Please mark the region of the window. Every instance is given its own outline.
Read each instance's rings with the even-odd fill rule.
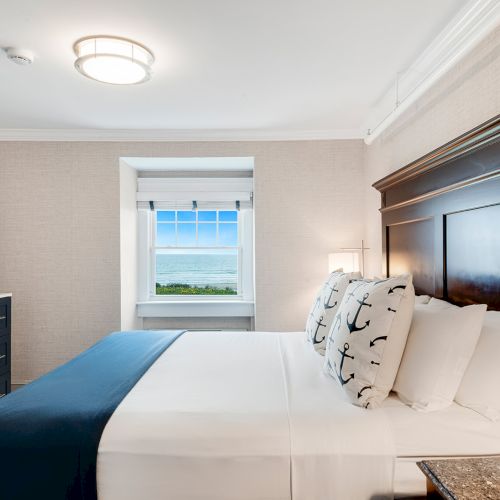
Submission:
[[[252,201],[253,179],[249,177],[235,178],[157,178],[145,177],[138,179],[137,203],[138,211],[138,314],[146,317],[151,316],[253,316],[253,205]]]
[[[238,210],[158,210],[155,215],[154,255],[153,264],[154,293],[158,296],[175,295],[233,296],[242,294],[241,277],[241,251],[238,218]]]

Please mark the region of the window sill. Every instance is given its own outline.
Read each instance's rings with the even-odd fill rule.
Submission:
[[[203,300],[191,300],[189,301],[150,301],[137,303],[137,313],[138,317],[254,317],[254,303],[247,301],[225,301],[219,300],[215,301]]]

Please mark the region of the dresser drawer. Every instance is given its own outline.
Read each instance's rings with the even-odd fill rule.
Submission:
[[[5,372],[10,371],[10,359],[11,355],[10,342],[10,336],[6,335],[2,335],[4,336],[0,336],[0,374],[4,374]]]
[[[11,378],[10,373],[6,373],[8,374],[0,375],[0,398],[5,396],[6,395],[11,392]]]
[[[10,299],[0,299],[0,336],[8,332],[10,328]]]

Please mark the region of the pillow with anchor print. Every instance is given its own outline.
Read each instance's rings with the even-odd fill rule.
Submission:
[[[325,369],[340,385],[353,404],[367,408],[377,408],[388,395],[393,386],[405,347],[414,308],[414,290],[410,274],[382,280],[367,282],[363,281],[355,282],[349,285],[331,326],[326,348]]]
[[[341,271],[334,271],[330,275],[319,291],[314,301],[307,319],[306,328],[307,340],[312,343],[317,352],[324,355],[326,344],[326,340],[334,317],[346,290],[350,282],[361,279],[360,273],[345,273]]]

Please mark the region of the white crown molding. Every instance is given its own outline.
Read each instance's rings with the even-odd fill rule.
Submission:
[[[358,139],[363,139],[363,134],[357,129],[321,130],[197,130],[123,129],[0,129],[0,141],[89,141],[110,142],[114,141],[127,142],[189,142],[222,141],[284,141],[307,140]]]
[[[369,144],[388,127],[413,103],[451,68],[494,30],[500,23],[500,0],[470,0],[409,68],[399,74],[397,79],[398,95],[398,102],[396,102],[396,84],[386,92],[371,110],[363,128],[365,135],[365,143]]]

